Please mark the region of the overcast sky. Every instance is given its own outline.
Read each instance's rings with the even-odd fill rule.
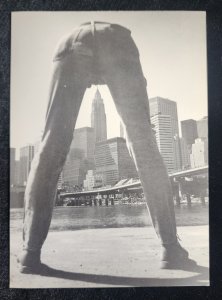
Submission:
[[[93,20],[117,23],[129,28],[140,52],[141,64],[148,84],[147,89],[149,97],[159,96],[173,100],[177,102],[179,120],[191,118],[200,119],[207,114],[207,79],[206,46],[206,23],[205,12],[154,12],[141,12],[18,12],[12,13],[11,50],[11,147],[19,148],[27,143],[37,141],[43,130],[53,55],[55,47],[62,36],[66,34],[82,23]],[[100,91],[104,100],[107,119],[108,138],[119,136],[119,118],[107,86],[101,86]],[[80,111],[76,127],[90,126],[91,101],[97,88],[94,86],[86,91]]]

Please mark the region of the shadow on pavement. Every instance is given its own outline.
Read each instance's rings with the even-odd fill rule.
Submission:
[[[127,277],[104,275],[90,274],[70,272],[60,270],[51,268],[44,264],[42,270],[39,275],[58,278],[77,281],[89,282],[99,284],[104,284],[118,286],[118,285],[127,286],[179,286],[198,285],[196,286],[204,285],[208,285],[208,282],[203,283],[202,281],[209,281],[209,268],[198,265],[189,271],[194,272],[199,274],[186,278],[161,278]]]

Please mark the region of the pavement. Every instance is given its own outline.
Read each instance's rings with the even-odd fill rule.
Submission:
[[[181,243],[189,252],[192,259],[196,260],[198,266],[193,270],[160,270],[161,247],[158,239],[152,227],[91,229],[72,231],[49,232],[48,236],[42,250],[42,262],[49,267],[47,273],[43,275],[21,274],[19,271],[16,259],[22,246],[22,239],[21,232],[12,232],[10,240],[10,288],[85,288],[118,287],[185,286],[209,286],[209,238],[208,234],[209,228],[206,224],[205,226],[188,226],[178,227],[178,234],[181,239]]]

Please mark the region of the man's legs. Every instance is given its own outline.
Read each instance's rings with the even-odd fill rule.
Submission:
[[[124,74],[120,69],[118,70],[114,67],[109,68],[109,72],[115,74],[115,76],[111,75],[106,77],[110,90],[115,102],[118,111],[125,125],[128,138],[128,142],[140,177],[144,192],[149,208],[152,220],[157,232],[161,239],[162,244],[168,244],[177,242],[175,216],[174,211],[170,184],[165,166],[159,152],[149,120],[149,116],[148,99],[146,94],[144,77],[138,73],[135,77],[127,73]]]
[[[86,88],[89,83],[89,77],[86,72],[88,60],[83,57],[77,57],[72,53],[58,61],[54,62],[53,74],[50,88],[49,99],[45,128],[39,150],[33,160],[29,176],[25,193],[25,212],[23,232],[23,252],[20,258],[21,267],[21,271],[27,271],[36,267],[40,264],[40,252],[48,232],[51,220],[58,179],[67,156],[73,136],[73,132],[78,114],[81,102]]]

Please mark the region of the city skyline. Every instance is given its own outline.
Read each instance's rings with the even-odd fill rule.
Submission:
[[[133,171],[132,167],[134,163],[127,147],[126,140],[121,137],[117,137],[109,139],[104,138],[102,141],[96,141],[95,128],[91,127],[82,127],[74,130],[72,143],[62,172],[60,178],[61,184],[71,187],[81,187],[84,182],[87,186],[99,180],[100,184],[107,184],[117,182],[121,177],[120,172],[129,178],[137,176]],[[149,100],[151,107],[150,116],[151,114],[151,121],[160,153],[164,161],[169,174],[182,170],[191,168],[200,167],[208,163],[208,139],[207,116],[197,121],[188,119],[181,123],[181,126],[192,123],[199,124],[198,134],[191,145],[188,141],[194,127],[183,127],[181,139],[177,135],[179,131],[178,127],[177,106],[175,101],[158,97]],[[15,149],[10,147],[11,159],[11,170],[14,176],[11,176],[10,181],[13,186],[18,184],[22,185],[26,183],[30,169],[32,159],[39,147],[39,142],[20,148],[20,160],[15,160]],[[113,142],[114,140],[118,141],[123,140],[125,145],[119,153],[119,146],[116,147]],[[90,175],[85,179],[90,170],[96,173]],[[99,94],[99,104],[103,104],[101,96]],[[124,129],[120,127],[120,136]],[[110,142],[113,143],[111,148],[108,146]],[[101,111],[105,114],[103,106]],[[118,163],[124,160],[126,163]],[[97,97],[99,92],[96,90]],[[122,155],[121,160],[119,155]],[[113,152],[115,146],[116,150]]]
[[[46,108],[51,65],[54,49],[60,38],[74,27],[88,20],[105,20],[109,22],[118,23],[130,29],[139,49],[142,66],[148,85],[147,89],[149,98],[158,96],[171,99],[178,103],[178,117],[179,121],[190,118],[199,119],[207,115],[207,83],[206,60],[206,21],[204,12],[146,12],[66,12],[56,12],[52,14],[45,12],[33,12],[27,13],[17,12],[12,14],[12,48],[11,63],[12,67],[11,78],[11,147],[19,148],[28,143],[34,143],[43,130]],[[119,118],[107,86],[98,86],[103,97],[107,116],[107,138],[119,136]],[[90,126],[90,106],[97,87],[93,85],[85,94],[76,125],[76,128]]]
[[[157,143],[160,152],[164,160],[169,173],[188,168],[207,163],[208,151],[206,147],[208,138],[208,127],[207,129],[208,118],[206,117],[199,120],[193,120],[192,122],[200,125],[199,133],[191,145],[189,142],[189,136],[192,132],[192,128],[188,128],[188,137],[187,132],[182,130],[182,136],[174,141],[174,134],[178,132],[177,110],[176,103],[168,99],[164,99],[159,97],[156,99],[149,99],[152,103],[151,110],[151,123],[153,124]],[[72,142],[65,166],[63,167],[68,170],[63,169],[64,175],[64,181],[75,181],[78,186],[80,181],[85,177],[87,170],[94,169],[94,159],[97,154],[94,150],[96,142],[94,132],[94,128],[90,127],[82,127],[74,130]],[[22,176],[25,182],[29,172],[31,161],[39,147],[39,141],[34,144],[26,145],[20,148],[20,154],[24,152],[24,149],[33,148],[33,154],[31,160],[24,163],[20,160],[15,160],[15,148],[10,148],[11,158],[11,170],[14,170],[14,176],[15,178],[10,181],[18,180],[22,171],[21,167],[27,169],[26,175]],[[174,151],[174,142],[178,142],[178,159]],[[181,127],[184,123],[190,122],[191,120],[189,119],[181,122]],[[75,168],[78,174],[76,178],[73,173]],[[105,143],[114,138],[104,140]],[[83,170],[81,174],[79,173],[80,169]],[[25,154],[28,160],[29,160],[27,154]],[[114,137],[117,139],[122,137]],[[179,163],[175,163],[177,159]],[[83,164],[81,166],[81,160]],[[73,150],[76,154],[74,155]]]
[[[14,148],[16,151],[16,152],[15,156],[18,161],[19,157],[19,153],[21,148],[30,145],[34,145],[39,144],[40,140],[41,140],[39,135],[39,138],[35,140],[31,141],[28,141],[28,142],[24,144],[19,147],[14,147],[11,145],[10,144],[10,148]],[[184,120],[180,120],[178,119],[179,135],[180,139],[182,137],[184,138],[182,131],[181,122],[190,120],[189,118]],[[122,137],[121,134],[123,134],[121,131],[121,125],[122,127],[121,121],[119,125],[118,123],[118,131],[117,129],[118,134],[116,136],[112,136],[112,137],[107,136],[107,139],[109,139],[117,137]],[[91,118],[90,120],[90,124],[85,126],[79,127],[77,127],[73,130],[80,130],[86,128],[94,128],[92,127],[91,126]],[[197,120],[193,120],[196,122],[201,121],[209,117],[207,116],[206,115],[201,117]],[[155,98],[163,98],[158,96],[156,97],[152,97]],[[107,132],[108,130],[108,125],[107,127]],[[124,132],[125,135],[125,130]],[[73,139],[73,141],[72,144],[74,141]],[[171,99],[170,101],[172,101]],[[174,102],[176,102],[175,100]],[[90,114],[91,116],[91,113]],[[122,128],[123,130],[123,127]],[[73,133],[74,135],[74,132]]]

